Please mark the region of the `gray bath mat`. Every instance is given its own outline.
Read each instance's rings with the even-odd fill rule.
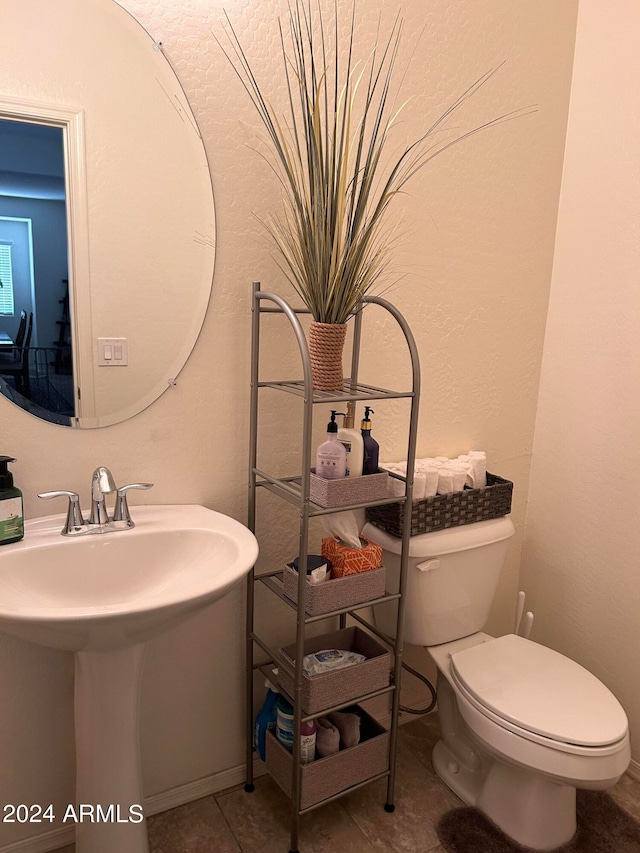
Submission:
[[[640,853],[640,825],[604,792],[577,791],[577,833],[571,841],[557,848],[553,853]],[[530,853],[530,848],[521,846],[508,838],[478,810],[472,807],[462,807],[448,812],[441,818],[437,826],[437,833],[443,847],[450,853]]]

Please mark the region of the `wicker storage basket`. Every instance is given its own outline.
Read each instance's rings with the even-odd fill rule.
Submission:
[[[320,758],[301,767],[301,809],[308,808],[350,787],[387,771],[390,734],[375,720],[364,712],[361,708],[356,708],[361,717],[361,742],[355,746],[341,751],[325,758]],[[268,771],[287,796],[291,798],[293,761],[292,754],[277,740],[272,729],[266,733],[266,763]]]
[[[315,469],[312,469],[310,480],[310,497],[313,502],[322,507],[340,507],[384,499],[388,497],[388,484],[389,476],[387,472],[381,471],[375,474],[349,477],[331,480],[320,477],[315,474]]]
[[[307,581],[305,592],[305,610],[308,615],[313,616],[320,615],[382,597],[385,592],[385,569],[382,567],[361,573],[330,579],[318,584],[312,584]],[[284,568],[284,591],[286,596],[297,603],[298,597],[298,573],[287,563]]]
[[[487,473],[487,487],[478,489],[466,488],[460,492],[436,496],[412,502],[411,511],[411,536],[499,517],[510,513],[513,487],[513,483],[494,474]],[[398,503],[367,508],[366,519],[392,536],[401,537],[405,506]]]
[[[351,627],[338,631],[309,638],[304,645],[305,655],[332,648],[356,652],[365,655],[366,660],[343,669],[310,677],[303,673],[302,707],[305,714],[312,714],[389,686],[390,653],[370,635],[357,627]],[[278,651],[278,682],[290,698],[294,696],[296,645],[292,644]]]

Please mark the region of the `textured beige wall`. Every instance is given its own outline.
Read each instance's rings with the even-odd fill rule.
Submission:
[[[584,0],[580,5],[566,153],[536,430],[522,578],[536,613],[535,638],[575,658],[605,682],[621,700],[630,720],[636,774],[640,768],[640,696],[637,655],[639,641],[640,584],[637,576],[640,551],[640,512],[636,486],[640,477],[640,363],[638,358],[640,249],[638,226],[640,214],[640,111],[635,83],[640,73],[640,10],[634,0],[619,0],[605,7],[596,0]]]
[[[419,344],[423,373],[419,454],[457,454],[473,447],[487,450],[491,469],[516,481],[513,517],[518,529],[489,628],[501,632],[511,626],[519,563],[520,537],[528,485],[539,374],[553,250],[575,30],[576,0],[477,0],[406,0],[403,5],[408,41],[400,63],[405,63],[416,33],[422,31],[405,84],[411,100],[400,131],[412,139],[471,82],[504,59],[507,64],[460,117],[468,127],[526,104],[539,104],[538,113],[482,134],[443,156],[417,178],[399,206],[407,227],[397,258],[406,279],[390,294],[411,324]],[[153,502],[198,502],[245,519],[249,350],[249,292],[252,278],[278,290],[281,283],[253,218],[277,205],[277,185],[251,148],[256,120],[210,34],[221,29],[221,0],[126,0],[123,4],[164,44],[200,123],[213,174],[218,234],[214,294],[201,337],[177,387],[136,418],[114,427],[80,433],[37,422],[0,399],[2,451],[17,456],[16,480],[24,490],[28,517],[47,511],[34,495],[42,489],[71,488],[86,496],[90,472],[99,463],[110,466],[119,481],[154,481]],[[143,755],[145,786],[149,795],[242,763],[242,595],[239,591],[169,636],[149,644],[143,694]],[[0,672],[5,689],[0,714],[0,800],[22,803],[72,800],[72,663],[70,656],[1,637]],[[279,76],[271,59],[276,37],[275,16],[287,10],[284,0],[228,0],[225,4],[268,89]],[[298,460],[287,450],[295,441],[300,412],[296,402],[275,394],[265,398],[262,462],[277,473],[291,473]],[[362,377],[394,385],[407,382],[408,364],[396,334],[372,316]],[[260,501],[261,566],[295,554],[296,512],[266,495]],[[405,403],[376,408],[375,430],[386,458],[402,456]],[[274,642],[291,639],[294,621],[281,603],[258,597],[258,623]],[[268,337],[267,370],[290,373],[292,338],[275,332]],[[388,3],[371,0],[358,6],[358,38],[365,44],[374,32],[379,14],[389,21]],[[8,842],[31,832],[31,828],[1,828]]]

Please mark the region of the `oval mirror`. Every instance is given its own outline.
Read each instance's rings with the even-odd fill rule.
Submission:
[[[2,0],[3,51],[0,66],[0,394],[29,412],[51,422],[82,428],[113,425],[143,410],[172,385],[194,346],[206,313],[212,285],[215,243],[214,208],[210,174],[203,143],[186,97],[162,50],[130,14],[112,0]]]

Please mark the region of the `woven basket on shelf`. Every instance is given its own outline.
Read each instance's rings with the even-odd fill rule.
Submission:
[[[332,324],[313,321],[310,326],[308,336],[308,344],[311,363],[314,389],[322,391],[331,391],[342,390],[344,382],[342,360],[346,331],[346,324]]]
[[[513,483],[494,474],[487,473],[487,488],[465,488],[463,491],[440,495],[412,502],[411,511],[411,536],[417,535],[503,516],[510,513],[513,487]],[[401,537],[403,524],[405,504],[390,504],[367,508],[366,514],[368,521],[395,537]]]

